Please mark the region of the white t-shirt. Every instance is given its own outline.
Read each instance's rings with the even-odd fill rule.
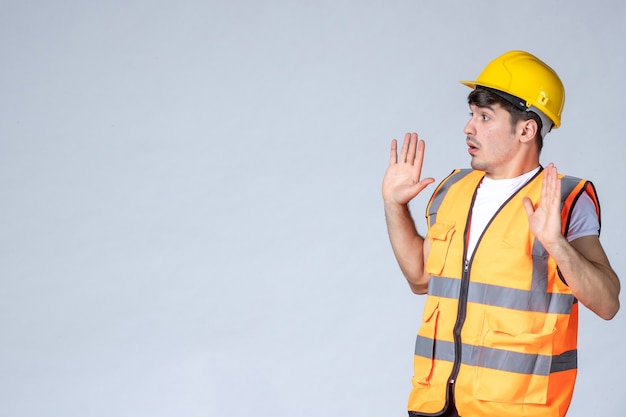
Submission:
[[[473,206],[467,256],[471,257],[479,238],[489,221],[504,202],[538,172],[539,167],[516,178],[495,180],[484,177],[478,189],[476,198]],[[577,200],[574,206],[567,236],[568,242],[580,237],[599,234],[599,223],[596,215],[595,204],[586,192]]]

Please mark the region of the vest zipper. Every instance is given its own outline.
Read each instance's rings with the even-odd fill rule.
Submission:
[[[478,185],[474,192],[467,217],[463,238],[464,239],[463,256],[464,264],[461,279],[460,290],[457,311],[457,316],[453,331],[453,336],[455,356],[453,367],[448,381],[450,389],[451,395],[454,395],[454,386],[459,372],[462,359],[462,346],[461,333],[466,317],[468,292],[470,277],[470,272],[471,260],[467,260],[467,250],[472,213],[475,200],[479,185]],[[446,410],[448,406],[449,399],[446,399]],[[477,246],[482,236],[482,234],[478,239]]]
[[[460,288],[457,318],[453,331],[453,335],[455,354],[455,359],[449,379],[449,383],[453,385],[455,382],[459,371],[462,358],[462,348],[461,331],[463,327],[466,316],[469,279],[470,261],[465,258]]]

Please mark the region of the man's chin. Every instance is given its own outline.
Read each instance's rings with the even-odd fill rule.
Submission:
[[[485,166],[474,158],[472,158],[470,162],[470,165],[472,169],[481,171],[485,171]]]

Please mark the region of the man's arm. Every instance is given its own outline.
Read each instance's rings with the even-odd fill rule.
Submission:
[[[423,269],[429,249],[429,244],[417,231],[408,207],[409,202],[430,184],[434,182],[433,178],[420,179],[425,146],[424,142],[419,140],[416,133],[406,133],[399,157],[397,151],[397,142],[394,138],[391,144],[390,162],[384,177],[382,189],[387,227],[392,248],[399,265],[413,292],[419,294],[426,293],[428,285],[428,276]]]
[[[545,168],[545,174],[541,194],[541,199],[536,210],[529,199],[523,200],[528,215],[531,231],[543,245],[556,262],[574,296],[584,305],[606,321],[613,318],[619,309],[620,305],[619,300],[620,283],[617,275],[612,268],[597,236],[586,236],[568,242],[561,232],[560,204],[561,182],[558,178],[556,169],[552,163]]]
[[[620,283],[618,277],[610,265],[609,261],[600,243],[598,236],[586,236],[573,240],[570,245],[561,243],[551,249],[554,253],[553,257],[556,261],[569,287],[581,303],[605,320],[611,320],[619,309],[620,305],[618,296],[620,291]]]

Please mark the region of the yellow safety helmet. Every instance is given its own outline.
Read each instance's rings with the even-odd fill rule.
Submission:
[[[558,128],[561,123],[561,113],[564,105],[565,97],[564,86],[555,71],[546,64],[528,52],[520,51],[510,51],[496,58],[487,65],[479,76],[476,81],[461,81],[461,83],[472,88],[479,86],[497,90],[506,93],[522,100],[522,104],[528,110],[533,110],[532,106],[543,113],[554,123],[554,128]]]

